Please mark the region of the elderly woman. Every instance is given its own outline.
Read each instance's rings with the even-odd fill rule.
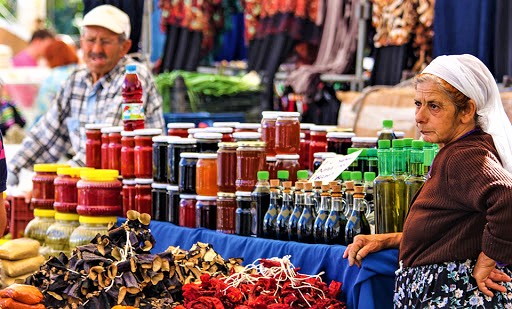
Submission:
[[[361,265],[362,259],[370,253],[383,249],[399,247],[400,266],[396,278],[394,303],[396,308],[477,308],[512,308],[512,271],[507,265],[512,265],[512,126],[504,111],[497,86],[492,75],[481,61],[469,54],[437,57],[415,80],[415,98],[417,127],[425,141],[439,144],[440,150],[433,163],[425,184],[413,199],[402,233],[358,236],[345,252],[344,257],[349,259],[349,264]]]

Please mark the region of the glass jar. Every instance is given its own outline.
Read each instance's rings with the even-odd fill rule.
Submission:
[[[188,129],[192,128],[196,128],[194,123],[168,123],[167,126],[167,135],[170,136],[175,136],[183,138],[187,138],[188,136]]]
[[[222,134],[222,137],[221,142],[233,142],[233,137],[232,132],[233,134],[233,128],[229,127],[207,127],[206,129],[205,127],[205,132],[214,133],[218,133]]]
[[[108,131],[104,131],[108,128],[112,126],[108,126],[101,129],[101,169],[108,169],[108,150],[109,140]]]
[[[259,132],[257,131],[261,128],[261,124],[259,123],[239,123],[235,125],[235,129],[234,132]]]
[[[153,178],[136,178],[135,181],[136,185],[135,186],[135,210],[142,214],[142,213],[146,213],[150,215],[152,214],[152,188]]]
[[[197,155],[198,159],[196,166],[196,191],[197,195],[208,196],[216,196],[218,191],[217,180],[217,153],[200,153]]]
[[[267,111],[262,111],[261,130],[261,138],[266,144],[266,155],[272,157],[276,155],[275,146],[276,124],[277,117],[279,112]]]
[[[77,184],[80,179],[80,174],[81,170],[87,169],[91,169],[93,168],[69,167],[65,168],[57,168],[57,176],[54,181],[54,190],[55,194],[54,199],[54,210],[61,213],[76,213],[77,202],[78,200],[78,195]]]
[[[180,193],[191,194],[196,194],[196,166],[198,159],[198,153],[182,152],[180,155],[181,159],[179,165],[179,187]]]
[[[236,195],[233,193],[218,192],[217,197],[217,217],[216,230],[223,233],[228,234],[235,234],[235,218],[237,205],[236,202]]]
[[[55,214],[55,210],[45,209],[39,209],[37,208],[33,210],[34,218],[27,225],[25,229],[24,236],[38,241],[41,246],[45,246],[46,230],[55,222],[54,218]]]
[[[121,137],[122,139],[121,133],[123,130],[123,126],[117,126],[105,128],[106,132],[108,132],[108,136],[109,142],[107,149],[108,157],[108,169],[112,169],[120,171],[121,167],[121,147],[122,149],[121,141]]]
[[[296,112],[283,112],[278,115],[276,122],[276,126],[275,147],[276,154],[296,154],[299,152],[300,142],[300,123],[299,121],[300,113]]]
[[[102,143],[101,138],[102,132],[101,134],[101,129],[110,125],[106,124],[100,124],[90,123],[85,125],[86,142],[85,144],[86,156],[85,163],[87,167],[97,168],[97,169],[101,168],[101,147]]]
[[[54,199],[55,197],[55,192],[54,181],[57,176],[57,169],[63,167],[69,167],[69,165],[63,164],[34,164],[34,170],[35,174],[32,178],[33,189],[32,190],[31,207],[34,208],[45,209],[49,209],[53,210]]]
[[[265,153],[265,142],[240,142],[236,151],[237,158],[236,189],[238,191],[252,191],[257,181],[257,172],[263,170],[265,167],[265,162],[266,158]]]
[[[136,184],[135,179],[123,179],[122,182],[123,185],[122,190],[122,216],[126,218],[126,213],[130,210],[136,210],[135,201],[135,197],[136,193],[135,186]]]
[[[351,147],[352,143],[352,139],[356,134],[352,132],[328,132],[326,136],[327,138],[327,152],[334,152],[338,154],[345,155],[347,154],[347,150]]]
[[[266,169],[269,173],[269,179],[277,179],[277,173],[276,164],[277,158],[275,157],[271,157],[267,156],[266,159]]]
[[[359,137],[355,136],[351,138],[352,145],[350,146],[353,148],[377,148],[378,137]]]
[[[235,214],[235,234],[243,236],[249,236],[253,235],[252,231],[253,217],[257,214],[253,213],[253,203],[251,195],[252,192],[246,191],[236,191],[236,200],[237,206]]]
[[[220,143],[222,139],[223,135],[221,133],[199,132],[201,133],[196,133],[195,132],[194,137],[197,141],[197,151],[200,153],[208,152],[212,153],[216,153],[218,149],[218,143]]]
[[[161,135],[162,131],[161,129],[137,129],[139,130],[134,130],[135,134],[134,141],[135,139],[134,156],[134,173],[136,178],[152,178],[153,175],[152,170],[152,150],[153,152],[152,143],[152,137],[159,135]]]
[[[315,125],[310,128],[311,134],[310,132],[311,138],[309,153],[309,158],[310,166],[313,166],[314,157],[314,153],[321,152],[327,152],[327,132],[335,127],[331,126],[321,125]]]
[[[119,174],[118,170],[82,170],[80,173],[81,180],[77,182],[78,197],[77,208],[77,213],[82,216],[120,216],[122,212],[122,183],[117,179]]]
[[[261,133],[255,132],[237,132],[233,133],[233,138],[235,142],[254,141],[261,141]]]
[[[217,152],[217,181],[218,191],[223,192],[234,193],[236,190],[236,186],[235,184],[236,180],[237,160],[236,155],[237,143],[226,143],[222,142],[224,143],[219,143],[219,149]]]
[[[167,192],[168,210],[168,217],[164,220],[171,223],[172,223],[176,225],[179,225],[180,198],[179,189],[177,185],[168,185],[166,188]]]
[[[152,148],[152,169],[153,179],[155,182],[166,183],[168,180],[168,156],[168,144],[170,140],[174,139],[178,139],[178,137],[172,136],[154,136],[152,139],[153,143]]]
[[[135,141],[134,139],[135,135],[135,131],[121,131],[121,162],[122,162],[120,171],[123,178],[127,179],[131,179],[135,177],[134,164],[135,164],[134,157],[134,153]]]
[[[318,152],[314,154],[313,168],[313,172],[317,170],[320,167],[324,160],[325,159],[329,157],[333,157],[336,156],[336,153],[332,152]]]
[[[168,183],[174,185],[178,185],[179,181],[179,166],[181,158],[180,154],[184,152],[196,152],[196,140],[188,138],[182,138],[180,139],[173,139],[168,141],[168,155],[167,153],[168,162],[167,167],[168,165]]]
[[[45,242],[49,249],[49,255],[57,256],[61,252],[65,253],[69,258],[71,255],[71,250],[69,244],[70,237],[72,233],[79,225],[79,215],[72,213],[67,213],[55,212],[55,222],[47,229],[46,233]]]
[[[152,186],[152,219],[159,221],[167,221],[169,211],[167,197],[167,183],[152,183],[151,188]]]
[[[197,202],[196,203],[196,227],[201,228],[205,228],[213,230],[216,230],[217,218],[217,205],[216,201],[218,196],[199,196],[199,194],[196,198]]]
[[[299,160],[299,155],[297,154],[285,155],[280,154],[276,155],[277,162],[276,160],[276,165],[275,167],[276,171],[281,170],[285,170],[289,172],[289,180],[293,182],[294,184],[297,180],[297,171],[301,169],[300,167]]]
[[[179,226],[186,227],[194,228],[196,223],[195,207],[196,201],[196,195],[186,194],[180,194],[179,219]]]
[[[84,216],[80,215],[79,218],[79,225],[71,234],[69,240],[69,247],[72,252],[77,246],[88,245],[98,234],[103,235],[107,235],[109,227],[117,222],[117,216]]]

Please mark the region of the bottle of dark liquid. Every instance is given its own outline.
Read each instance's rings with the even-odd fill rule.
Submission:
[[[283,200],[280,212],[276,220],[276,238],[280,240],[288,240],[288,225],[292,209],[293,209],[293,194],[291,190],[291,181],[286,181],[282,183],[284,189],[282,192]]]
[[[344,209],[344,215],[348,218],[350,215],[352,211],[353,207],[353,200],[354,186],[354,182],[355,181],[352,180],[344,182],[345,186],[344,202],[345,200]]]
[[[338,244],[345,245],[345,228],[347,223],[347,219],[343,212],[342,207],[341,186],[337,185],[332,187],[332,191],[331,196],[332,205],[331,210],[325,224],[324,231],[324,242],[328,244]]]
[[[270,182],[270,203],[267,211],[265,214],[263,221],[263,237],[272,239],[276,239],[276,228],[278,213],[279,215],[281,205],[279,204],[279,200],[283,201],[281,196],[281,198],[278,197],[281,195],[279,189],[279,179],[271,179]]]
[[[321,196],[322,191],[321,187],[322,185],[322,181],[318,181],[318,180],[313,182],[314,186],[313,191],[313,203],[314,201],[313,213],[315,214],[315,218],[317,216],[319,208],[320,208]]]
[[[289,179],[289,172],[286,170],[279,170],[278,172],[277,170],[277,175],[279,182],[279,191],[280,193],[278,197],[278,201],[279,209],[284,201],[282,199],[283,197],[282,193],[284,189],[283,182],[288,181]]]
[[[313,225],[313,234],[315,243],[324,243],[324,228],[331,209],[331,198],[329,190],[329,185],[321,185],[322,190],[321,195],[320,204],[316,218]]]
[[[294,241],[298,240],[297,230],[298,226],[298,222],[303,210],[304,206],[304,191],[303,193],[304,186],[304,182],[298,180],[295,184],[294,203],[294,207],[289,219],[288,226],[288,232],[289,240]]]
[[[315,221],[314,206],[314,198],[312,190],[313,183],[307,181],[304,185],[304,205],[303,210],[298,222],[297,231],[298,241],[305,243],[314,243],[313,232],[313,225]]]
[[[132,131],[136,129],[144,129],[144,111],[142,99],[143,89],[140,81],[136,72],[136,64],[129,64],[125,66],[126,71],[122,88],[122,94],[124,103],[122,105],[122,118],[125,131]]]
[[[257,175],[258,181],[254,190],[252,193],[252,198],[255,203],[256,209],[255,208],[256,213],[253,216],[253,220],[252,229],[254,235],[255,233],[257,237],[263,237],[263,227],[264,217],[267,212],[269,208],[270,200],[270,185],[268,180],[269,176],[269,171],[258,171]]]
[[[370,226],[368,222],[364,213],[364,209],[367,208],[367,203],[364,199],[364,187],[359,185],[355,186],[353,198],[354,200],[354,204],[352,212],[348,220],[345,230],[345,241],[347,245],[352,243],[355,236],[361,234],[369,235],[371,233]]]
[[[253,220],[252,215],[251,209],[253,208],[253,203],[250,191],[236,191],[236,196],[237,208],[235,214],[235,234],[243,236],[249,236],[254,235],[251,229]]]
[[[378,140],[388,140],[391,142],[392,140],[396,139],[396,136],[393,129],[393,120],[383,120],[382,124],[382,128],[378,135]]]
[[[374,231],[378,234],[396,232],[395,221],[396,221],[395,192],[394,179],[392,175],[392,161],[390,147],[390,142],[387,140],[380,140],[378,144],[379,175],[374,179],[375,218],[376,227]]]

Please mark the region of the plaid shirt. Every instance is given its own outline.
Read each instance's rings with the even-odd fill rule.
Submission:
[[[126,57],[119,61],[118,65],[93,85],[91,73],[84,67],[76,69],[65,82],[46,114],[34,125],[23,141],[21,150],[11,159],[8,165],[9,171],[18,174],[21,168],[31,169],[34,163],[49,163],[56,162],[67,153],[73,153],[73,157],[70,164],[77,166],[85,166],[85,123],[106,123],[114,126],[121,125],[122,108],[123,98],[121,94],[125,71],[125,64],[135,62],[131,59]],[[164,128],[164,124],[161,98],[157,91],[151,74],[144,66],[137,64],[137,72],[144,92],[142,97],[145,113],[145,128]],[[95,96],[95,101],[90,100],[90,96]],[[89,100],[94,104],[88,104]]]

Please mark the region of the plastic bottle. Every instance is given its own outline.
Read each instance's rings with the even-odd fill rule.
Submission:
[[[428,142],[424,142],[423,146],[424,158],[423,164],[424,166],[424,175],[428,180],[428,175],[433,161],[435,156],[435,149],[433,148],[433,144]]]
[[[393,120],[383,120],[382,124],[382,128],[379,134],[378,135],[378,140],[390,140],[396,139],[396,136],[393,129]]]
[[[361,234],[368,235],[371,233],[370,226],[368,222],[364,213],[364,209],[368,207],[367,203],[364,198],[364,190],[363,186],[357,185],[354,190],[354,206],[351,214],[347,222],[345,230],[345,242],[347,245],[352,243],[355,236]]]
[[[372,234],[376,233],[375,232],[375,217],[374,186],[374,181],[377,175],[373,172],[365,172],[364,175],[364,198],[368,204],[368,206],[365,212],[366,217],[369,223]]]
[[[126,71],[122,88],[122,94],[124,102],[122,105],[122,118],[125,131],[132,131],[136,129],[144,129],[144,111],[142,99],[142,94],[143,92],[141,83],[136,72],[136,64],[129,64],[125,66]]]
[[[314,204],[314,198],[312,190],[313,184],[310,182],[306,182],[304,185],[304,205],[302,213],[298,221],[297,230],[298,241],[304,243],[314,243],[313,232],[313,225],[315,221]]]
[[[404,144],[402,139],[397,139],[392,141],[392,148],[391,152],[393,163],[393,173],[395,190],[395,194],[396,228],[396,232],[401,232],[403,229],[403,221],[404,223],[407,208],[405,180],[407,176],[406,169],[405,157]]]
[[[406,211],[407,213],[409,208],[412,200],[416,193],[421,187],[424,184],[425,180],[423,164],[424,159],[423,146],[423,141],[419,140],[414,140],[412,143],[412,148],[410,156],[410,164],[411,170],[410,175],[406,178],[405,182],[406,190],[406,203],[407,207]]]
[[[390,140],[379,140],[378,145],[379,175],[375,178],[374,183],[375,216],[376,228],[375,232],[378,234],[395,232],[395,208],[394,179],[392,175],[392,161],[390,147]]]
[[[256,212],[253,216],[253,220],[252,231],[258,237],[263,237],[263,229],[264,217],[268,210],[270,205],[270,185],[268,180],[269,176],[269,171],[258,171],[257,175],[258,181],[254,190],[252,193],[252,198],[255,203],[256,207]]]

